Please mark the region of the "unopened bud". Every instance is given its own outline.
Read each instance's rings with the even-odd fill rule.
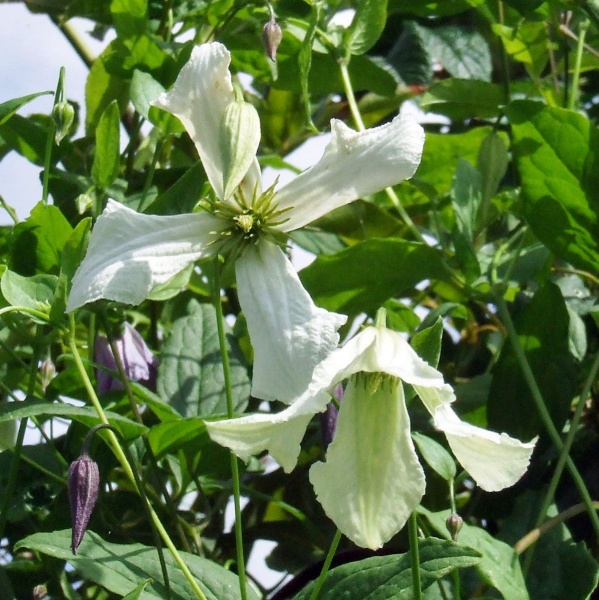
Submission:
[[[446,519],[446,527],[451,535],[453,541],[457,541],[458,533],[462,529],[463,525],[463,520],[457,513],[453,513]]]
[[[338,405],[333,402],[328,404],[325,412],[321,414],[321,433],[323,446],[325,451],[334,438],[339,410]],[[340,403],[343,397],[344,392],[342,384],[338,384],[333,390],[333,394],[338,403]]]
[[[83,193],[78,195],[75,199],[75,204],[78,214],[82,215],[92,206],[94,202],[94,198],[90,194],[86,193]]]
[[[56,128],[55,133],[55,141],[57,145],[69,134],[72,125],[74,121],[75,113],[73,106],[69,103],[65,101],[55,103],[52,113]]]
[[[40,367],[40,371],[41,385],[43,392],[45,393],[47,388],[55,374],[56,370],[55,366],[52,360],[48,356],[42,363]]]
[[[72,542],[71,547],[74,555],[83,538],[86,530],[94,507],[98,497],[100,480],[98,466],[84,450],[80,457],[70,465],[68,472],[68,489],[71,512],[72,528]]]
[[[282,32],[281,28],[273,17],[264,25],[262,32],[262,39],[267,53],[270,59],[274,62],[276,62],[276,53],[282,39]]]

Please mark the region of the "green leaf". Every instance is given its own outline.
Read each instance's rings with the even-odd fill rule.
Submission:
[[[499,85],[481,81],[475,81],[464,79],[451,78],[435,82],[422,97],[420,105],[423,110],[442,114],[454,120],[463,120],[471,118],[488,118],[497,117],[500,113],[499,107],[504,103],[504,92]]]
[[[467,161],[461,159],[458,163],[454,178],[451,196],[456,220],[456,224],[457,230],[465,236],[467,240],[472,241],[476,227],[478,213],[482,200],[482,177],[478,170]]]
[[[165,91],[163,86],[148,73],[135,69],[133,75],[130,88],[131,101],[138,113],[147,119],[149,118],[150,102],[154,101],[161,93]]]
[[[0,288],[5,299],[10,305],[15,306],[25,307],[37,310],[45,311],[49,309],[52,302],[57,282],[57,277],[53,275],[40,274],[29,277],[24,277],[12,271],[8,270],[4,272],[0,281]]]
[[[145,212],[149,214],[169,215],[176,214],[183,214],[192,212],[202,195],[202,182],[206,182],[206,177],[204,169],[200,160],[196,164],[184,172],[182,176],[172,185],[159,195],[157,199],[151,204]]]
[[[482,184],[481,189],[483,206],[480,213],[486,212],[486,206],[497,191],[498,187],[506,172],[509,162],[508,150],[503,138],[493,131],[482,141],[477,158],[477,170],[482,174]],[[481,214],[479,220],[483,227],[486,223],[486,214]]]
[[[82,423],[91,427],[101,422],[93,407],[82,407],[60,402],[55,403],[36,400],[25,400],[20,402],[14,402],[0,403],[0,423],[33,416],[63,417]],[[111,425],[115,426],[127,440],[135,439],[149,430],[145,426],[111,411],[106,411],[106,415]]]
[[[70,282],[74,275],[86,252],[92,224],[92,218],[84,218],[79,222],[66,242],[61,257],[61,272],[65,274]]]
[[[107,70],[106,63],[114,52],[114,42],[111,42],[97,59],[93,63],[87,78],[85,89],[86,109],[86,116],[85,127],[87,135],[92,136],[104,111],[112,101],[117,100],[122,111],[126,107],[129,96],[129,85],[127,81],[120,77],[111,73]]]
[[[403,26],[400,34],[387,58],[407,85],[420,85],[427,86],[431,84],[434,76],[432,61],[426,46],[426,29],[413,21],[407,21]]]
[[[137,587],[125,596],[123,596],[123,600],[139,600],[139,599],[146,588],[152,581],[151,578],[139,583]]]
[[[96,128],[96,142],[94,159],[91,174],[95,184],[103,190],[116,180],[120,170],[120,113],[118,105],[116,101],[112,101],[105,110],[102,115]]]
[[[552,419],[560,431],[569,413],[571,402],[577,388],[577,374],[569,346],[569,315],[560,289],[552,283],[547,283],[537,291],[532,300],[521,312],[514,316],[514,323],[519,339]],[[498,431],[503,431],[527,441],[544,430],[529,388],[511,344],[506,341],[493,371],[493,377],[488,405],[489,426]]]
[[[409,600],[413,598],[413,584],[410,554],[371,557],[360,561],[350,562],[331,570],[327,575],[319,596],[319,600],[362,600],[366,598],[379,599],[399,598]],[[433,538],[418,541],[420,560],[421,585],[423,590],[456,569],[474,566],[481,562],[480,554],[475,550],[454,543]],[[293,600],[308,600],[314,586],[313,582],[295,596]]]
[[[87,532],[75,556],[71,550],[71,529],[47,533],[36,533],[22,540],[15,546],[15,550],[24,548],[70,562],[83,577],[99,584],[109,591],[121,595],[133,592],[141,582],[151,579],[143,594],[144,600],[162,600],[167,597],[157,552],[154,548],[138,544],[114,544],[107,542],[91,531]],[[234,574],[213,562],[184,552],[179,552],[208,600],[236,600],[240,597],[238,579]],[[195,594],[169,552],[165,550],[165,560],[168,568],[173,600],[190,600]],[[256,593],[248,586],[248,600],[258,600]]]
[[[344,39],[344,47],[347,55],[360,55],[369,51],[379,38],[385,27],[387,14],[387,0],[359,0],[351,25],[346,29]]]
[[[400,296],[425,279],[444,279],[446,275],[442,267],[442,258],[435,249],[424,244],[396,239],[371,239],[357,244],[334,255],[320,256],[308,267],[300,271],[300,277],[305,287],[318,305],[330,310],[351,314],[374,311],[389,298]]]
[[[429,54],[434,60],[441,64],[452,77],[469,80],[491,81],[492,69],[491,55],[485,37],[477,31],[460,25],[445,25],[432,28],[419,27]]]
[[[185,416],[207,416],[227,413],[224,378],[218,339],[215,308],[211,305],[198,303],[194,300],[188,304],[188,315],[175,321],[170,335],[163,347],[163,358],[159,368],[158,390],[163,399]],[[233,395],[233,403],[236,411],[242,412],[248,400],[250,391],[250,383],[240,350],[229,332],[227,332]]]
[[[443,319],[439,315],[432,325],[423,328],[414,335],[410,344],[421,358],[434,367],[437,367],[440,357],[443,332]]]
[[[530,600],[518,558],[515,552],[510,546],[499,540],[494,538],[484,530],[464,523],[458,537],[459,543],[477,551],[482,555],[482,559],[475,567],[483,581],[498,590],[506,600]],[[452,511],[431,512],[420,505],[416,510],[421,515],[426,518],[430,524],[442,537],[449,539],[450,535],[446,527],[445,523]]]
[[[599,133],[594,125],[582,115],[576,112],[528,101],[518,101],[510,104],[507,112],[512,128],[514,140],[513,150],[522,184],[523,211],[527,221],[537,237],[552,251],[578,268],[595,272],[599,269],[599,188],[596,177],[599,170]]]
[[[472,165],[476,162],[480,146],[485,138],[491,133],[492,129],[488,127],[479,127],[462,134],[441,134],[427,133],[425,140],[423,156],[415,175],[415,179],[421,179],[434,186],[437,193],[441,195],[449,192],[453,184],[453,177],[460,159],[468,160]],[[442,170],[438,165],[443,165]]]
[[[456,468],[455,461],[447,450],[440,444],[431,438],[422,434],[417,432],[413,432],[412,437],[419,451],[428,465],[438,474],[447,481],[454,479],[456,474]]]
[[[112,15],[113,23],[119,37],[126,38],[145,33],[148,23],[147,12],[148,8],[147,4],[147,0],[112,0],[110,4],[110,10]]]
[[[32,275],[37,272],[59,274],[63,249],[74,231],[58,207],[39,202],[33,209],[25,221],[17,224],[14,229],[9,267],[22,275]]]
[[[0,103],[0,125],[1,125],[11,118],[14,113],[22,107],[34,99],[44,95],[53,94],[53,91],[44,91],[16,98]]]
[[[538,77],[543,71],[548,60],[548,50],[549,40],[546,22],[521,19],[517,27],[513,28],[495,23],[492,27],[494,32],[499,36],[503,43],[506,51],[514,60],[525,64],[531,75]]]
[[[458,14],[484,2],[484,0],[389,0],[389,13],[395,12],[411,14],[426,17],[439,17]]]
[[[45,161],[46,143],[49,130],[38,121],[15,114],[3,124],[0,124],[0,138],[8,147],[21,155],[31,162],[39,166],[43,166]]]

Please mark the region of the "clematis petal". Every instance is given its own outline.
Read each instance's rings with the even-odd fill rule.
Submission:
[[[439,430],[444,432],[453,453],[461,464],[483,490],[493,492],[512,486],[523,476],[527,469],[536,443],[536,438],[530,442],[522,442],[504,433],[492,432],[462,421],[451,407],[451,403],[456,399],[450,386],[446,385],[438,389],[413,386],[433,418],[433,424]]]
[[[410,433],[410,424],[401,385],[395,385],[393,391],[384,386],[373,394],[366,393],[362,384],[350,380],[340,407],[335,436],[328,450],[325,463],[317,463],[310,469],[310,478],[319,501],[327,514],[342,532],[358,546],[376,549],[380,547],[402,528],[411,513],[419,503],[425,491],[425,477],[416,455]]]
[[[337,345],[339,338],[337,330],[345,321],[347,317],[316,307],[302,285],[296,273],[280,248],[269,242],[262,240],[259,245],[248,248],[236,262],[236,267],[239,301],[246,318],[254,352],[252,396],[268,400],[278,400],[288,403],[302,394],[310,383],[315,366],[325,358]]]
[[[193,141],[197,149],[208,178],[218,198],[224,201],[223,179],[224,169],[220,143],[221,126],[227,106],[234,101],[234,94],[229,67],[231,57],[224,45],[215,42],[201,45],[194,48],[190,58],[179,74],[173,88],[168,92],[163,93],[152,104],[173,114],[179,118]],[[249,197],[260,181],[260,170],[257,162],[254,158],[244,181]]]
[[[325,410],[329,398],[328,394],[318,394],[294,403],[281,412],[274,414],[257,414],[235,419],[209,422],[205,422],[210,437],[216,442],[230,449],[243,460],[247,460],[252,456],[267,449],[287,473],[295,467],[300,450],[300,444],[308,424],[314,414]]]
[[[166,282],[194,261],[210,254],[209,244],[214,237],[211,233],[222,227],[223,222],[207,213],[199,213],[171,216],[158,216],[141,214],[111,200],[95,224],[87,253],[73,278],[71,291],[67,305],[67,313],[83,305],[102,298],[130,304],[138,304],[146,298],[154,287]]]
[[[390,123],[361,132],[355,132],[338,120],[331,120],[332,138],[319,162],[278,191],[276,197],[280,209],[293,208],[286,215],[289,219],[279,228],[283,231],[292,231],[309,223],[334,209],[412,177],[420,161],[424,140],[423,128],[407,116],[398,116]]]

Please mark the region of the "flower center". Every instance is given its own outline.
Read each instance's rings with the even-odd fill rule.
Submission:
[[[214,215],[228,222],[230,224],[218,233],[218,237],[213,243],[218,244],[218,253],[236,258],[250,243],[256,244],[263,238],[284,247],[286,243],[286,236],[280,231],[279,226],[287,220],[283,215],[289,209],[279,210],[275,198],[275,183],[259,195],[256,189],[248,202],[240,187],[229,202],[216,201],[207,201],[205,208]]]
[[[395,390],[398,385],[401,385],[401,381],[398,378],[388,374],[379,372],[358,372],[353,376],[357,386],[360,384],[369,395],[373,395],[383,387],[387,387],[390,392]]]

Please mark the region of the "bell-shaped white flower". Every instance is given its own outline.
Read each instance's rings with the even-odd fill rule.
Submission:
[[[317,366],[308,390],[283,411],[275,414],[257,414],[235,419],[206,423],[210,437],[246,460],[252,455],[267,449],[288,473],[296,464],[302,438],[312,415],[325,410],[335,384],[348,379],[344,397],[340,404],[335,436],[326,453],[326,462],[318,462],[311,467],[310,478],[319,501],[327,514],[344,534],[359,546],[377,549],[401,529],[412,511],[417,507],[425,491],[425,478],[413,445],[402,382],[411,384],[432,416],[433,425],[445,434],[453,453],[481,488],[488,491],[497,491],[515,484],[527,469],[536,440],[525,444],[505,434],[494,433],[461,421],[450,405],[456,400],[451,386],[445,383],[441,373],[421,359],[400,334],[381,326],[369,326]]]
[[[252,106],[237,99],[229,72],[230,54],[222,44],[210,43],[195,47],[188,63],[182,69],[172,90],[161,95],[153,104],[179,117],[193,141],[218,200],[203,211],[188,215],[162,216],[140,214],[111,200],[95,225],[87,254],[75,275],[66,310],[70,311],[101,298],[132,304],[141,303],[152,291],[198,259],[222,252],[234,257],[240,305],[245,315],[254,351],[252,394],[260,398],[288,402],[305,391],[315,367],[338,345],[338,330],[346,318],[315,306],[280,246],[287,233],[303,226],[334,209],[411,177],[419,164],[424,140],[423,130],[415,121],[401,116],[380,127],[358,133],[336,120],[331,121],[332,137],[319,162],[280,189],[262,190],[256,152],[260,137],[258,116]]]

